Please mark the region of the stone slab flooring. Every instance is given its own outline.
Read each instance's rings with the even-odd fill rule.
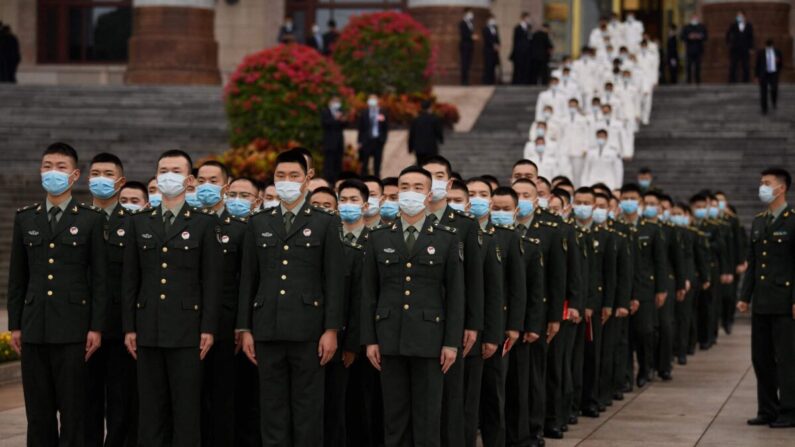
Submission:
[[[795,429],[774,430],[747,426],[744,420],[754,416],[756,410],[755,391],[755,379],[750,361],[750,319],[740,318],[732,336],[721,335],[717,346],[706,352],[699,352],[685,367],[676,367],[673,381],[666,383],[656,381],[642,390],[627,394],[624,402],[618,402],[598,419],[580,418],[580,423],[571,427],[564,440],[547,442],[547,446],[618,447],[698,446],[721,447],[789,447],[795,445]],[[0,447],[21,447],[25,445],[25,419],[21,385],[0,386]]]

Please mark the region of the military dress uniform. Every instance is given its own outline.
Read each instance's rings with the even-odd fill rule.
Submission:
[[[710,320],[710,328],[714,338],[717,339],[719,328],[722,324],[727,334],[732,331],[729,325],[729,320],[733,320],[736,303],[736,299],[735,276],[738,256],[735,238],[735,234],[730,222],[721,217],[712,220],[718,228],[725,249],[726,267],[722,274],[730,275],[733,279],[732,283],[727,284],[717,283],[717,294]],[[731,306],[727,310],[726,306]]]
[[[674,331],[673,352],[681,364],[685,362],[690,344],[690,336],[693,325],[694,302],[697,291],[701,289],[701,283],[703,278],[709,279],[709,267],[707,261],[707,253],[708,247],[703,233],[693,227],[678,227],[679,237],[684,265],[683,271],[686,281],[690,282],[691,289],[686,292],[683,300],[674,302]]]
[[[439,361],[443,347],[455,349],[460,346],[464,327],[464,299],[463,254],[454,228],[439,224],[431,224],[430,219],[425,219],[409,227],[402,219],[391,226],[377,227],[371,231],[365,253],[362,285],[362,344],[369,345],[378,344],[381,356],[381,377],[384,405],[385,443],[386,447],[405,446],[441,446],[440,431],[443,377]]]
[[[569,421],[575,420],[580,412],[583,393],[585,352],[586,344],[594,345],[595,335],[601,336],[600,328],[594,329],[593,324],[589,325],[585,318],[585,310],[597,305],[597,301],[594,248],[594,236],[590,226],[582,226],[575,221],[573,223],[577,237],[577,247],[581,253],[580,264],[580,305],[578,309],[581,316],[581,322],[574,327],[570,364],[571,378],[571,386],[564,395],[565,399],[564,408],[568,413]]]
[[[163,206],[133,214],[129,230],[130,241],[125,250],[123,265],[123,329],[125,333],[135,333],[137,337],[137,368],[139,395],[139,444],[149,446],[195,446],[201,443],[201,363],[199,351],[201,333],[218,334],[218,310],[222,287],[222,250],[217,238],[217,221],[215,217],[183,203],[173,211]]]
[[[720,298],[719,291],[721,274],[731,273],[729,263],[728,255],[723,234],[720,227],[715,221],[708,219],[702,219],[697,225],[698,229],[703,232],[709,241],[710,253],[710,280],[711,285],[709,289],[700,291],[697,301],[698,340],[702,349],[708,349],[714,344],[717,333],[717,303]]]
[[[657,327],[655,349],[656,355],[654,363],[659,374],[663,377],[670,374],[672,369],[673,355],[674,325],[674,310],[676,299],[676,291],[685,289],[686,278],[684,264],[681,236],[676,227],[666,222],[659,223],[665,247],[665,279],[667,297],[662,307],[656,310],[655,327]]]
[[[122,266],[125,248],[129,243],[129,223],[133,214],[117,202],[113,207],[102,212],[105,219],[103,234],[106,246],[107,286],[108,299],[107,306],[107,321],[103,332],[102,345],[89,360],[88,405],[86,409],[86,445],[99,447],[132,446],[137,445],[137,403],[136,364],[124,345],[124,334],[122,330]]]
[[[750,235],[751,244],[748,253],[748,268],[740,299],[752,306],[752,361],[757,380],[758,417],[763,420],[781,422],[795,425],[795,209],[785,205],[773,212],[768,211],[757,215],[752,224]]]
[[[339,235],[341,220],[330,212],[303,201],[290,211],[282,205],[255,213],[250,217],[244,240],[237,328],[241,330],[250,330],[256,343],[256,355],[259,372],[262,438],[264,446],[316,446],[322,444],[325,371],[318,358],[318,341],[326,330],[342,330],[345,267],[343,246]]]
[[[97,209],[71,199],[59,205],[36,204],[19,209],[15,217],[11,250],[8,295],[9,331],[21,331],[22,345],[21,368],[27,420],[27,441],[29,446],[84,446],[86,394],[88,369],[85,360],[86,335],[90,331],[104,331],[106,318],[106,290],[105,241],[103,237],[104,219]]]

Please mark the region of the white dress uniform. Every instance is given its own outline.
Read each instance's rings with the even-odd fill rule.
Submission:
[[[554,88],[550,87],[549,89],[543,91],[538,97],[536,105],[536,109],[535,120],[545,120],[543,113],[544,107],[549,106],[553,108],[553,116],[559,118],[566,108],[568,99],[564,93],[558,88]]]
[[[560,154],[568,156],[572,171],[572,175],[568,177],[576,184],[579,184],[585,153],[588,147],[589,140],[590,128],[587,118],[577,111],[575,113],[567,112],[567,117],[560,122],[561,128],[561,137],[559,145]]]
[[[644,26],[642,22],[634,19],[634,18],[629,18],[624,22],[625,32],[625,39],[626,45],[631,52],[637,52],[641,43],[644,31]]]
[[[558,143],[560,136],[560,127],[557,121],[554,119],[548,122],[542,121],[535,121],[532,123],[528,133],[528,141],[534,142],[536,138],[541,137],[545,138],[546,141]],[[539,123],[541,122],[545,123],[547,129],[539,129]]]
[[[561,152],[559,146],[549,141],[545,142],[544,150],[541,152],[533,141],[528,141],[525,145],[523,154],[524,158],[533,162],[537,165],[539,175],[549,179],[551,179],[558,175],[562,175],[572,179],[572,169],[567,156]]]
[[[602,147],[598,145],[591,146],[586,153],[584,166],[582,176],[582,184],[587,185],[591,185],[601,182],[607,185],[611,190],[622,186],[623,180],[623,163],[616,147],[609,144],[609,142]]]
[[[595,123],[589,142],[589,146],[596,145],[596,132],[601,129],[608,131],[608,141],[607,145],[614,147],[622,159],[631,159],[634,155],[634,134],[627,130],[627,125],[625,121],[608,116],[603,116],[602,120]]]
[[[655,52],[653,53],[650,49],[646,49],[638,54],[638,61],[639,73],[642,79],[641,86],[642,99],[641,100],[641,121],[646,126],[649,122],[652,105],[652,94],[653,88],[657,85],[659,77],[659,54]]]
[[[641,90],[633,78],[622,78],[619,82],[615,84],[616,92],[625,118],[627,122],[628,129],[634,133],[637,131],[641,115]]]

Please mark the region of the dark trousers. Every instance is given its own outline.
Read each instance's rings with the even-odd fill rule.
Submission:
[[[778,73],[769,73],[771,74],[766,74],[759,78],[761,108],[763,113],[768,112],[768,95],[769,93],[771,106],[775,110],[777,106],[778,86]]]
[[[741,71],[742,75],[740,79],[744,83],[750,82],[750,54],[748,50],[740,51],[734,51],[730,52],[729,82],[732,83],[737,82],[738,78],[737,75],[738,67]]]
[[[325,366],[324,430],[323,443],[324,447],[346,447],[346,442],[347,435],[346,430],[346,400],[349,371],[345,368],[344,364],[341,360],[331,362]]]
[[[691,281],[691,290],[686,293],[683,301],[676,301],[674,304],[674,335],[673,352],[676,357],[682,357],[686,356],[690,345],[690,336],[692,324],[693,310],[693,302],[698,286],[697,281]]]
[[[323,175],[324,178],[333,184],[339,176],[342,169],[344,149],[342,148],[332,148],[324,150]]]
[[[546,398],[547,408],[545,418],[545,426],[549,428],[559,428],[567,422],[570,411],[570,406],[566,400],[567,393],[571,393],[572,385],[572,369],[571,364],[576,332],[576,324],[564,320],[561,324],[560,330],[550,344],[548,352],[547,367],[547,385]]]
[[[366,356],[360,354],[351,367],[348,384],[347,410],[348,414],[347,420],[349,445],[367,447],[383,446],[384,442],[383,409],[380,374],[370,363]]]
[[[633,351],[637,358],[639,377],[648,375],[649,371],[652,366],[654,351],[654,330],[655,308],[654,298],[640,301],[639,310],[630,317],[631,330],[630,335],[630,360]],[[628,365],[628,370],[632,370],[632,361]]]
[[[671,84],[678,84],[679,62],[678,58],[673,60],[668,60],[668,64],[669,82]]]
[[[616,346],[616,352],[614,360],[613,382],[615,391],[620,390],[624,388],[626,384],[632,385],[632,364],[631,360],[630,341],[631,316],[618,319],[618,340]]]
[[[496,68],[498,64],[499,56],[496,52],[484,52],[484,61],[482,79],[482,83],[485,85],[492,85],[496,83]]]
[[[539,340],[529,345],[529,360],[530,372],[528,392],[529,396],[528,400],[530,415],[530,429],[531,437],[542,437],[545,423],[547,399],[546,394],[547,366],[547,355],[548,347],[545,334],[542,334]]]
[[[473,52],[473,46],[459,46],[460,68],[460,79],[461,85],[469,85],[469,75],[471,64]]]
[[[674,306],[676,290],[673,284],[669,288],[667,297],[663,306],[655,311],[656,344],[655,345],[655,368],[659,373],[671,371],[673,358],[673,344],[674,334],[673,332]]]
[[[507,356],[508,362],[505,393],[505,429],[504,445],[511,446],[527,446],[532,436],[530,430],[529,383],[530,367],[530,346],[519,340],[513,347]],[[502,348],[500,347],[494,356],[498,355]],[[496,435],[492,437],[499,439]]]
[[[584,318],[581,322],[575,326],[574,339],[572,347],[570,366],[571,372],[571,387],[566,395],[566,411],[568,411],[568,415],[578,415],[581,408],[582,397],[583,393],[584,361],[585,352],[586,324]]]
[[[377,140],[372,140],[362,145],[359,153],[359,157],[361,165],[361,175],[363,176],[368,175],[368,167],[371,156],[374,162],[373,175],[380,178],[380,174],[384,144]]]
[[[695,352],[695,350],[698,344],[699,328],[699,308],[702,291],[701,290],[702,284],[700,281],[696,283],[699,287],[693,286],[692,295],[692,300],[690,310],[690,326],[687,351],[689,355]]]
[[[273,342],[256,342],[256,355],[259,373],[262,447],[313,447],[322,445],[323,419],[323,405],[325,374],[317,356],[317,342],[297,342],[275,341]]]
[[[260,428],[259,381],[257,366],[250,362],[244,353],[240,352],[235,355],[235,430],[235,447],[261,447],[262,443]]]
[[[734,324],[737,298],[737,291],[736,287],[738,279],[739,278],[735,276],[735,280],[730,284],[722,284],[720,287],[721,302],[720,315],[720,322],[724,329],[725,330],[731,330],[731,326]]]
[[[208,353],[203,363],[204,370],[202,380],[202,429],[202,447],[220,447],[234,445],[235,431],[236,410],[235,402],[236,376],[235,345],[233,340],[217,340]]]
[[[481,390],[483,382],[484,362],[479,345],[477,351],[464,359],[464,446],[469,447],[475,447],[476,445],[479,423],[481,396]]]
[[[506,383],[509,366],[509,359],[512,352],[507,356],[502,356],[502,344],[494,355],[484,361],[483,368],[480,404],[481,422],[481,436],[484,447],[504,447],[506,442]]]
[[[686,78],[688,84],[695,82],[697,84],[701,84],[701,54],[688,54],[686,60]]]
[[[127,351],[121,339],[104,337],[100,348],[93,354],[88,363],[88,371],[85,446],[106,447],[133,447],[137,445],[137,405],[136,362]]]
[[[752,317],[752,363],[757,379],[758,416],[770,420],[778,419],[795,422],[795,319],[790,315],[762,315],[754,313]]]
[[[461,349],[459,349],[457,358],[455,362],[444,376],[443,381],[443,389],[441,413],[441,445],[449,447],[464,446],[464,427],[465,415],[464,404],[465,362],[461,355]]]
[[[590,325],[583,322],[579,325],[583,327],[584,350],[581,386],[582,390],[581,394],[580,405],[575,407],[574,410],[585,409],[583,408],[598,409],[600,402],[599,393],[599,389],[601,366],[601,354],[603,343],[603,338],[604,328],[601,322],[601,311],[597,309],[593,314]],[[575,395],[575,406],[576,401],[577,395]]]
[[[84,445],[85,425],[86,385],[88,370],[85,360],[85,344],[40,344],[24,343],[21,359],[21,368],[26,415],[28,423],[27,432],[27,445],[32,447],[47,446],[71,447]]]
[[[626,321],[626,318],[618,318],[614,315],[603,325],[602,330],[598,380],[597,385],[597,398],[599,404],[606,405],[612,403],[613,393],[618,390],[614,377],[616,365],[616,360],[619,350],[619,339],[622,322]]]
[[[530,85],[536,85],[540,84],[543,85],[548,85],[550,76],[549,65],[549,60],[540,60],[532,59],[529,66],[530,74]]]
[[[441,445],[440,431],[443,379],[438,357],[430,358],[395,356],[383,355],[382,360],[381,380],[384,405],[385,447],[433,447]]]
[[[196,347],[184,348],[166,348],[144,347],[139,345],[137,365],[139,400],[139,428],[138,437],[140,446],[165,447],[187,447],[200,445],[201,363],[199,356],[199,351]]]

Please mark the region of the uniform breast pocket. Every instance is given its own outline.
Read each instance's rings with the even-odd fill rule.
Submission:
[[[440,255],[436,254],[430,255],[426,255],[418,256],[417,259],[418,264],[429,271],[434,271],[442,267],[444,263],[444,259]]]
[[[24,235],[23,240],[23,244],[27,249],[29,253],[37,249],[41,246],[42,242],[41,236]]]
[[[398,254],[394,253],[378,253],[376,257],[379,267],[384,268],[388,268],[398,266],[400,260]]]
[[[179,267],[186,268],[198,268],[200,256],[198,252],[199,244],[198,240],[191,239],[187,240],[177,240],[173,241],[169,244],[170,250],[174,251],[175,264]]]
[[[87,255],[88,235],[68,235],[62,237],[60,241],[61,245],[64,250],[65,255],[63,258],[66,263],[85,263],[87,259]]]
[[[300,256],[298,259],[312,265],[320,264],[322,257],[320,256],[313,255],[313,253],[319,253],[321,246],[321,241],[313,233],[311,236],[297,237],[292,243],[294,251],[295,250],[299,253],[306,253],[308,256]]]
[[[114,234],[109,236],[107,242],[107,252],[108,258],[110,262],[119,263],[123,262],[123,255],[126,243],[125,238]]]

